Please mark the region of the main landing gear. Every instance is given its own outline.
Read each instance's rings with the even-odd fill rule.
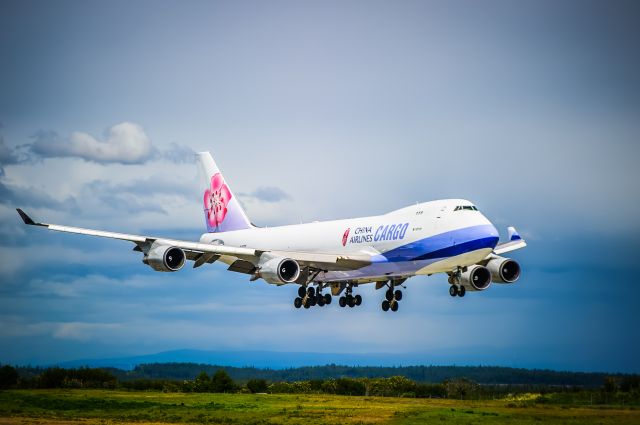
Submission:
[[[385,294],[385,300],[383,301],[381,306],[383,311],[387,311],[390,310],[394,312],[398,310],[399,302],[402,298],[402,291],[398,289],[396,290],[392,289],[395,287],[391,286],[387,290]]]
[[[354,296],[352,293],[353,289],[353,285],[349,284],[346,289],[346,295],[339,297],[339,303],[340,307],[344,307],[348,306],[352,308],[356,306],[360,306],[362,302],[362,297],[358,294]]]
[[[313,287],[300,286],[298,289],[298,297],[295,298],[294,303],[295,308],[299,308],[303,307],[306,309],[316,305],[320,307],[331,304],[332,299],[331,294],[327,293],[328,294],[322,294],[322,284],[319,284],[317,290]]]

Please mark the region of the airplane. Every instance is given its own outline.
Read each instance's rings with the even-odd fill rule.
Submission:
[[[252,282],[260,278],[273,285],[300,284],[294,303],[295,308],[330,305],[333,297],[339,296],[339,307],[354,307],[362,304],[362,296],[353,292],[362,284],[375,283],[376,289],[386,289],[381,306],[383,311],[397,311],[403,294],[400,289],[409,277],[447,273],[450,296],[464,297],[467,291],[485,291],[492,283],[511,284],[519,280],[521,268],[518,262],[501,254],[525,247],[526,243],[512,226],[508,228],[508,241],[500,243],[498,231],[473,203],[462,199],[446,199],[420,203],[376,216],[272,227],[256,227],[249,219],[209,152],[199,152],[196,157],[206,181],[203,193],[203,209],[207,231],[198,242],[120,233],[36,222],[19,207],[17,211],[25,224],[44,227],[50,230],[129,241],[135,244],[134,250],[143,253],[142,262],[159,272],[178,272],[189,259],[195,268],[216,262],[225,263],[230,271],[247,274]]]

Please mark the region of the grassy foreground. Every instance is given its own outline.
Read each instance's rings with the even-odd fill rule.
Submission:
[[[437,423],[484,424],[536,424],[542,422],[556,424],[640,424],[640,411],[633,408],[568,406],[548,405],[503,401],[464,401],[440,399],[427,399],[305,395],[199,394],[148,392],[131,392],[107,390],[12,390],[0,392],[0,424],[61,424],[164,423],[260,424],[410,424]]]

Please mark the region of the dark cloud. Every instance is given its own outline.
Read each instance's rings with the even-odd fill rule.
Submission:
[[[250,193],[240,193],[239,196],[246,198],[252,198],[259,201],[270,203],[275,203],[283,201],[292,200],[291,196],[278,187],[264,186],[266,187],[260,187]]]
[[[71,212],[75,213],[79,212],[79,207],[75,197],[69,197],[63,200],[59,200],[54,198],[44,191],[31,187],[26,187],[6,184],[0,180],[0,204],[8,205],[13,208],[22,207],[47,208]]]

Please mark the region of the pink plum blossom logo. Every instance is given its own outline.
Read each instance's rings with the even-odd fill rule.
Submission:
[[[218,227],[224,220],[227,213],[227,206],[231,199],[232,195],[223,178],[220,173],[217,173],[212,176],[209,189],[205,190],[204,195],[204,205],[208,224],[213,227]]]

